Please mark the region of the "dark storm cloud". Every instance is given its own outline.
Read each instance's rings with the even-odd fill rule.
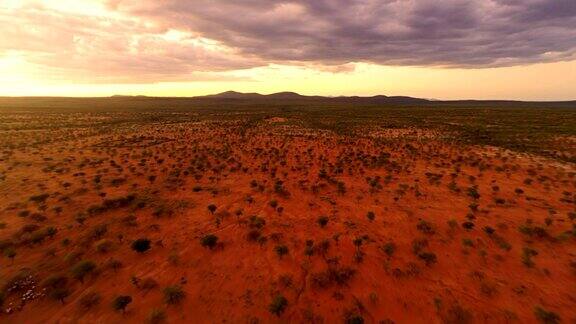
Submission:
[[[92,82],[141,82],[207,80],[234,80],[229,71],[266,66],[273,63],[307,67],[321,71],[341,72],[354,70],[354,62],[366,62],[378,64],[479,68],[576,59],[576,0],[274,0],[86,0],[77,2],[79,9],[69,8],[60,0],[19,0],[10,5],[2,4],[0,0],[0,58],[15,57],[39,68],[42,77],[81,80]],[[90,4],[100,8],[91,11]]]
[[[160,23],[164,27],[190,30],[208,38],[217,40],[244,53],[261,58],[263,62],[310,62],[329,65],[360,61],[382,64],[475,67],[497,66],[572,59],[576,50],[576,0],[570,0],[314,0],[241,0],[231,1],[199,0],[193,1],[171,0],[109,0],[108,5],[115,10]]]

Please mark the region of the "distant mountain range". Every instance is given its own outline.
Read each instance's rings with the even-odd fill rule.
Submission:
[[[336,97],[316,96],[307,96],[292,92],[282,92],[265,95],[257,93],[244,93],[231,91],[212,95],[191,97],[161,97],[118,95],[107,97],[0,97],[0,109],[7,108],[32,108],[36,107],[47,108],[74,108],[90,107],[106,109],[111,107],[124,108],[142,108],[171,107],[187,108],[195,106],[217,106],[244,107],[253,105],[270,106],[305,106],[309,105],[318,106],[341,106],[345,107],[364,106],[392,106],[415,107],[471,107],[480,108],[503,107],[555,107],[576,109],[576,101],[541,101],[535,102],[507,100],[441,100],[417,98],[405,96],[387,96],[383,95],[369,96],[340,96]]]
[[[388,96],[380,95],[367,97],[353,96],[326,97],[324,96],[307,96],[292,92],[282,92],[265,95],[257,93],[244,93],[232,91],[228,91],[219,94],[196,97],[193,98],[229,99],[238,100],[272,99],[293,100],[327,101],[342,102],[380,103],[405,103],[409,104],[414,103],[424,103],[429,102],[432,100],[425,99],[402,96]]]

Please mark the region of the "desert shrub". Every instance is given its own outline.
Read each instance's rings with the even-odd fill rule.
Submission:
[[[467,247],[473,247],[474,245],[474,243],[472,239],[468,238],[464,238],[463,240],[462,238],[462,244]]]
[[[269,239],[265,236],[260,236],[257,240],[258,244],[261,246],[263,246],[268,240]]]
[[[107,239],[103,239],[95,243],[95,247],[98,252],[101,253],[105,253],[109,252],[112,248],[113,244],[112,241],[111,241]]]
[[[249,231],[247,235],[247,238],[249,241],[256,242],[261,238],[262,234],[260,230],[256,229],[253,229]]]
[[[138,225],[137,222],[137,217],[134,215],[132,214],[127,216],[122,219],[122,223],[127,226],[134,227]]]
[[[180,303],[185,297],[185,293],[182,288],[182,287],[178,285],[173,285],[175,286],[169,286],[167,287],[163,290],[164,300],[166,303],[171,305]]]
[[[115,298],[112,303],[112,308],[116,311],[122,311],[124,314],[126,308],[132,301],[132,296],[120,295]]]
[[[158,324],[164,322],[166,319],[166,314],[164,310],[158,309],[152,309],[149,314],[147,320],[148,323],[153,324]]]
[[[207,208],[211,214],[214,214],[217,209],[217,206],[213,204],[211,204],[207,206]]]
[[[536,307],[534,311],[534,313],[536,317],[541,323],[548,324],[555,324],[559,323],[561,319],[559,315],[553,312],[549,311],[546,310],[541,307]]]
[[[12,247],[7,247],[9,248],[5,248],[3,252],[4,256],[5,256],[10,259],[12,263],[14,259],[17,254],[15,249]]]
[[[23,210],[19,212],[18,215],[20,217],[26,217],[30,215],[30,211],[28,210]]]
[[[475,224],[473,222],[467,221],[462,223],[462,227],[466,229],[467,230],[471,230],[473,229]]]
[[[489,226],[485,226],[483,229],[485,233],[489,235],[493,235],[495,233],[495,229]]]
[[[69,296],[70,295],[70,291],[69,289],[65,287],[60,287],[62,288],[56,288],[48,292],[48,296],[53,299],[56,300],[60,301],[63,305],[65,301],[65,298]]]
[[[86,215],[82,214],[78,214],[75,216],[75,220],[78,224],[83,225],[87,218]]]
[[[49,194],[43,193],[45,194],[34,195],[36,196],[31,196],[29,199],[29,201],[34,202],[40,204],[46,203],[45,202],[49,196]]]
[[[548,233],[547,233],[546,229],[539,226],[535,226],[530,224],[522,224],[518,229],[521,233],[530,237],[540,238],[544,238],[548,237]]]
[[[141,281],[138,286],[141,289],[147,291],[153,290],[159,286],[158,282],[154,279],[150,277],[149,277],[142,280]]]
[[[353,241],[353,243],[355,246],[357,250],[361,250],[360,249],[364,241],[362,237],[356,237]]]
[[[37,231],[33,233],[28,237],[28,240],[24,238],[21,239],[22,243],[24,243],[27,241],[30,243],[37,244],[41,243],[45,240],[46,236],[43,231]]]
[[[468,196],[476,200],[478,200],[480,197],[480,195],[478,191],[478,188],[474,186],[467,189],[467,192]]]
[[[102,299],[100,294],[94,291],[89,291],[83,295],[78,301],[79,308],[80,307],[84,309],[89,309],[97,305],[101,302],[101,298]]]
[[[89,231],[88,237],[94,240],[98,240],[100,239],[107,233],[108,229],[108,225],[106,224],[100,224],[95,226]]]
[[[446,314],[443,319],[445,323],[453,323],[457,324],[461,323],[463,324],[472,322],[473,317],[471,312],[463,307],[459,305],[453,305],[447,310]]]
[[[418,255],[424,248],[428,247],[428,241],[425,239],[414,239],[412,242],[412,249],[414,254]]]
[[[528,247],[524,247],[523,249],[522,258],[522,262],[525,266],[530,267],[534,267],[535,263],[532,261],[532,257],[538,255],[538,253],[537,251],[533,249]]]
[[[418,254],[418,257],[421,259],[429,266],[437,262],[437,257],[434,253],[430,252],[422,252]]]
[[[61,241],[62,246],[66,246],[65,247],[70,245],[71,241],[69,238],[66,238]]]
[[[293,278],[291,274],[283,274],[279,276],[278,280],[283,287],[292,287],[293,283]]]
[[[305,247],[304,254],[309,257],[313,255],[314,253],[313,241],[309,240],[311,244],[309,246],[308,243]]]
[[[511,244],[508,242],[502,237],[498,235],[494,235],[493,238],[495,242],[498,246],[500,248],[507,251],[511,250],[512,248]]]
[[[417,225],[417,229],[421,232],[425,234],[434,234],[434,230],[432,225],[431,223],[421,219]]]
[[[145,238],[141,238],[132,242],[131,247],[133,250],[139,253],[143,253],[149,250],[151,246],[151,242],[149,239]]]
[[[275,296],[268,308],[271,313],[276,315],[279,316],[284,312],[288,304],[287,300],[284,296],[280,295],[276,295],[278,296]]]
[[[373,211],[369,211],[366,216],[367,216],[367,218],[371,221],[373,221],[375,218],[375,213]]]
[[[266,222],[265,219],[255,215],[254,215],[249,218],[249,227],[251,228],[255,228],[260,229],[265,226]]]
[[[287,246],[283,245],[278,245],[275,247],[275,251],[277,255],[281,258],[285,255],[288,254],[289,250]]]
[[[392,242],[389,242],[383,245],[382,249],[384,252],[384,253],[390,257],[393,255],[396,249],[396,245]]]
[[[27,233],[32,233],[39,230],[40,228],[41,227],[35,224],[25,224],[27,225],[23,225],[20,229],[15,235],[17,236],[21,236]]]
[[[328,223],[329,222],[329,218],[326,216],[321,216],[317,219],[317,223],[318,223],[320,227],[324,228]]]
[[[278,205],[278,201],[276,200],[271,200],[269,203],[270,206],[275,209]]]
[[[72,251],[64,256],[64,261],[70,264],[72,264],[80,259],[83,254],[83,251]]]
[[[345,323],[348,324],[362,324],[364,323],[364,319],[361,315],[357,314],[353,313],[355,314],[350,314],[346,316]]]
[[[121,261],[114,259],[109,259],[106,263],[106,267],[112,269],[112,270],[117,271],[122,268],[123,265]]]
[[[212,249],[216,246],[218,241],[218,237],[216,235],[210,234],[209,235],[205,235],[205,236],[201,238],[201,245],[210,249]]]
[[[96,270],[96,265],[93,261],[83,260],[85,261],[80,261],[75,265],[72,267],[71,272],[73,277],[81,282],[83,282],[84,278],[88,275],[92,273]]]
[[[65,276],[61,274],[55,274],[49,276],[45,279],[44,280],[41,285],[48,290],[65,287],[66,286],[68,282],[68,278]]]
[[[341,266],[330,266],[327,270],[311,274],[311,282],[313,286],[321,288],[326,288],[334,284],[339,285],[344,285],[353,277],[356,272],[355,270],[349,267]]]
[[[323,239],[325,240],[320,241],[320,243],[316,245],[316,249],[320,255],[325,256],[328,251],[330,247],[330,241],[327,239]]]
[[[279,242],[282,239],[283,235],[282,233],[276,232],[275,233],[271,233],[269,236],[271,240],[275,242]]]

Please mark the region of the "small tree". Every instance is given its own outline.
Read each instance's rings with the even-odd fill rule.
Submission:
[[[217,206],[213,204],[209,204],[211,205],[207,205],[209,206],[207,207],[210,213],[213,214],[214,214],[217,208]]]
[[[287,299],[283,296],[281,295],[277,295],[273,300],[269,306],[268,308],[271,313],[276,315],[279,316],[284,312],[286,307],[287,307],[288,303]]]
[[[115,311],[119,311],[121,310],[124,314],[126,308],[132,301],[132,297],[130,296],[124,296],[123,295],[116,297],[113,301],[112,306]]]
[[[134,241],[133,242],[131,246],[131,248],[135,251],[139,253],[143,253],[150,249],[151,245],[151,241],[149,239],[143,238],[141,238]]]
[[[281,259],[284,255],[288,254],[288,247],[284,245],[279,245],[275,247],[275,251],[276,253],[280,258]]]
[[[217,245],[218,239],[218,238],[216,235],[210,234],[201,238],[201,245],[204,247],[209,247],[207,248],[212,249]]]

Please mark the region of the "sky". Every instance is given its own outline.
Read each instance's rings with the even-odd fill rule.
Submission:
[[[210,0],[0,0],[0,96],[108,96],[112,95],[193,96],[217,93],[229,90],[265,93],[292,91],[310,95],[403,95],[439,99],[471,99],[576,100],[576,0]]]

